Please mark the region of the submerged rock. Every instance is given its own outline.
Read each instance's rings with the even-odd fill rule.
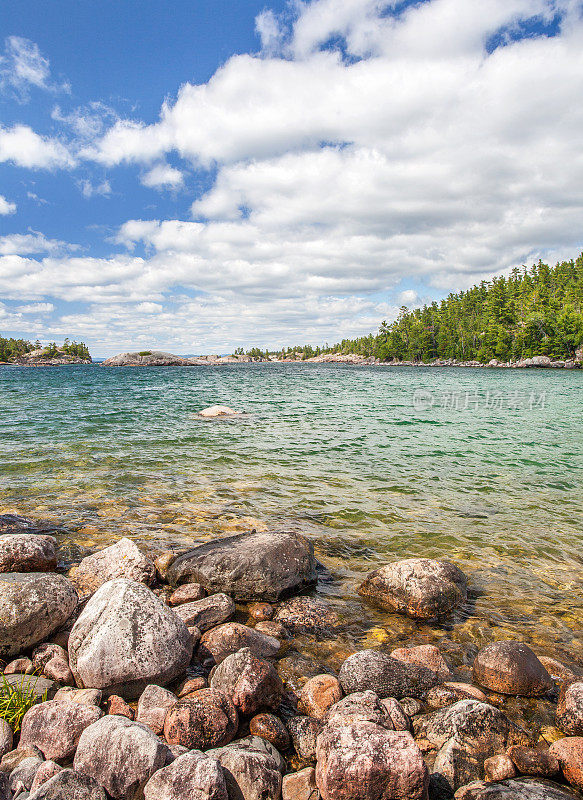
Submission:
[[[192,800],[228,800],[227,788],[223,771],[218,761],[199,751],[195,750],[182,754],[169,765],[156,772],[147,783],[144,789],[144,800]]]
[[[297,533],[252,532],[235,535],[203,544],[176,559],[168,570],[168,581],[174,585],[187,582],[198,582],[211,592],[227,592],[239,600],[276,600],[283,594],[297,591],[316,582],[316,564],[312,543]]]
[[[528,696],[539,696],[547,693],[553,686],[552,679],[532,650],[523,643],[511,641],[502,641],[493,643],[480,650],[474,662],[473,669],[474,679],[482,686],[493,691],[505,694]]]
[[[215,405],[206,408],[198,412],[198,416],[206,418],[229,417],[238,416],[243,413],[227,406],[219,405]]]
[[[363,691],[370,689],[382,698],[391,697],[398,699],[402,697],[411,697],[418,698],[426,691],[437,683],[438,678],[436,673],[424,667],[411,664],[406,664],[377,650],[363,650],[348,657],[341,666],[338,677],[345,694]]]
[[[467,578],[459,568],[449,561],[417,558],[411,558],[389,564],[370,573],[357,590],[360,595],[374,604],[388,610],[406,614],[415,618],[426,619],[445,614],[465,601],[467,597]]]
[[[134,542],[124,537],[117,542],[81,560],[79,564],[71,569],[69,575],[75,586],[84,594],[92,594],[106,582],[119,578],[124,578],[149,585],[153,583],[156,575],[156,569],[152,561],[142,554]]]
[[[304,634],[329,634],[340,625],[340,619],[330,604],[320,600],[308,597],[294,597],[279,604],[275,612],[273,621],[281,624],[295,635]]]
[[[188,665],[192,656],[192,642],[190,634],[182,620],[143,584],[123,579],[118,579],[104,584],[89,601],[72,629],[69,641],[70,666],[80,687],[104,689],[127,698],[138,696],[149,682],[163,685],[178,677]]]
[[[560,772],[560,766],[558,760],[554,754],[547,749],[544,750],[516,745],[513,745],[508,749],[507,754],[515,766],[518,773],[524,775],[546,777],[552,777]]]
[[[0,534],[19,534],[23,533],[34,534],[45,534],[54,532],[58,526],[51,522],[40,520],[35,520],[12,514],[0,514]]]
[[[56,541],[53,536],[28,533],[10,534],[0,536],[0,573],[15,572],[19,573],[34,572],[49,572],[55,569],[57,564]]]
[[[66,623],[78,606],[78,596],[71,583],[64,576],[50,573],[31,573],[10,573],[0,574],[0,618],[2,622],[0,629],[0,655],[7,656],[16,655],[47,638],[55,631]]]

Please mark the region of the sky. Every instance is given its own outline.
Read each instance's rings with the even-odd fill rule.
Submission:
[[[583,6],[582,0],[263,0],[98,0],[3,0],[0,9],[0,334],[47,341],[68,338],[86,341],[95,357],[153,347],[179,353],[226,353],[238,348],[330,343],[375,331],[382,320],[393,320],[402,304],[412,308],[541,258],[551,263],[578,255],[583,246]]]

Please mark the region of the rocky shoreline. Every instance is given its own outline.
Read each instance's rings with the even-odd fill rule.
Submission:
[[[0,654],[4,660],[4,686],[25,686],[38,696],[18,724],[9,724],[0,704],[0,800],[333,800],[567,800],[583,796],[583,677],[554,659],[537,655],[522,641],[492,642],[478,650],[468,674],[455,669],[435,645],[409,643],[396,649],[363,649],[347,653],[336,672],[301,649],[308,638],[334,639],[344,623],[335,606],[310,594],[322,570],[309,540],[294,532],[251,532],[209,541],[184,552],[149,555],[126,538],[88,556],[65,572],[52,527],[14,515],[0,515]],[[414,558],[390,563],[370,573],[356,589],[361,598],[387,614],[446,623],[453,610],[466,604],[473,588],[467,576],[449,560]],[[519,725],[506,710],[514,697],[555,704],[555,726]]]

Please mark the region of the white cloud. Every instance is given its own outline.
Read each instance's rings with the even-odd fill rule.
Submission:
[[[109,180],[104,180],[100,183],[93,184],[90,180],[85,179],[78,182],[78,185],[84,197],[88,199],[96,195],[106,197],[110,196],[112,191]]]
[[[4,196],[0,195],[0,216],[9,215],[15,213],[17,208],[16,204],[7,200]]]
[[[68,84],[57,85],[51,81],[49,60],[41,54],[37,44],[25,38],[18,36],[8,36],[5,41],[5,50],[4,55],[0,57],[0,91],[11,92],[22,101],[28,100],[29,89],[33,87],[44,90],[57,91],[70,91]]]
[[[0,127],[0,162],[8,162],[20,167],[35,169],[73,168],[76,164],[76,160],[66,145],[57,139],[41,136],[25,125],[15,125],[10,128]]]
[[[47,238],[41,233],[36,232],[32,232],[27,234],[15,234],[0,236],[0,256],[21,256],[40,253],[52,253],[75,250],[75,246],[61,241]]]
[[[183,175],[181,171],[167,164],[157,164],[148,172],[142,176],[141,180],[142,184],[150,188],[155,188],[159,189],[168,188],[177,188],[183,185]]]
[[[277,51],[280,47],[283,33],[280,27],[277,17],[272,10],[266,9],[257,16],[255,22],[256,31],[260,38],[263,52],[271,54]]]
[[[54,304],[47,302],[39,303],[24,305],[16,308],[16,311],[22,314],[34,314],[47,315],[52,313],[55,309]]]
[[[78,107],[68,113],[63,112],[59,105],[55,106],[51,113],[52,119],[68,126],[80,140],[92,140],[101,135],[107,124],[112,124],[118,120],[118,116],[115,110],[100,101],[93,101],[85,105]]]

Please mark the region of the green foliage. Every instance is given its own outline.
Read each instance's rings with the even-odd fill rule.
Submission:
[[[13,684],[9,682],[5,676],[1,674],[0,689],[0,715],[10,726],[15,734],[20,730],[21,722],[26,712],[37,703],[46,701],[47,695],[46,690],[40,697],[35,694],[37,680],[33,676],[23,675],[20,681]]]
[[[340,342],[330,347],[326,345],[321,352],[345,354],[350,353],[376,357],[384,361],[401,360],[429,362],[435,359],[478,360],[485,363],[494,358],[503,361],[516,360],[541,355],[564,359],[573,357],[577,348],[583,344],[583,252],[577,259],[558,263],[553,269],[541,261],[529,269],[514,270],[509,277],[499,277],[456,294],[451,294],[443,301],[410,311],[403,305],[396,321],[391,324],[382,321],[378,334]],[[300,354],[312,349],[307,346],[283,349],[282,354]]]
[[[37,340],[34,345],[29,341],[22,339],[6,338],[0,337],[0,361],[16,361],[21,357],[34,350],[43,349],[42,358],[48,360],[64,353],[73,357],[89,360],[91,359],[88,347],[85,343],[70,342],[68,338],[64,341],[63,345],[59,347],[53,341],[43,348],[40,342]]]
[[[140,356],[148,356],[152,355],[152,351],[141,351],[137,354]]]
[[[10,338],[8,339],[0,337],[0,361],[10,361],[34,349],[32,344],[26,340]]]

